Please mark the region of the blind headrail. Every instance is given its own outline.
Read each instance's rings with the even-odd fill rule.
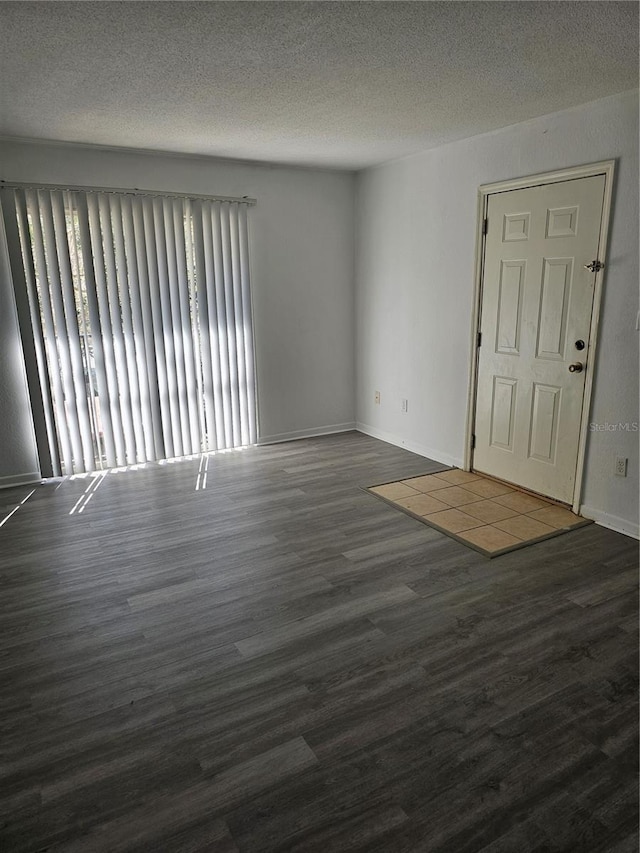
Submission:
[[[0,189],[24,189],[54,191],[66,191],[73,192],[123,194],[128,195],[162,197],[169,198],[198,199],[212,201],[241,203],[249,205],[256,205],[257,199],[246,196],[240,197],[191,193],[181,193],[134,188],[122,188],[91,186],[50,184],[42,183],[11,182],[0,179]]]

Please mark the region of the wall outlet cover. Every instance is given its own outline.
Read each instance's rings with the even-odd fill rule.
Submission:
[[[615,461],[615,475],[617,476],[626,477],[627,473],[627,458],[620,456],[616,456]]]

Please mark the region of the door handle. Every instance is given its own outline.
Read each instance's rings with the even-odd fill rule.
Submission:
[[[583,371],[584,367],[584,366],[581,362],[577,362],[569,365],[568,370],[569,368],[569,372],[574,373],[579,373]]]

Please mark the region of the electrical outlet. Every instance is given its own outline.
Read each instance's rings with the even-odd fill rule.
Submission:
[[[627,477],[627,465],[628,461],[627,458],[620,456],[616,456],[615,461],[615,476]]]
[[[401,402],[401,409],[403,413],[407,413],[408,411],[408,399],[403,398]]]
[[[381,396],[380,391],[375,391],[374,398],[374,402],[379,405],[381,402]]]

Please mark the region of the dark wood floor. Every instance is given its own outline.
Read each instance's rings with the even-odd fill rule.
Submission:
[[[0,530],[0,851],[185,852],[304,851],[418,851],[422,853],[520,853],[548,851],[637,851],[638,546],[636,541],[593,525],[491,561],[359,490],[367,485],[438,470],[437,464],[355,433],[211,457],[205,487],[197,489],[198,459],[108,475],[79,500],[93,481],[80,479],[40,486]],[[24,488],[0,492],[0,520],[32,490]]]

